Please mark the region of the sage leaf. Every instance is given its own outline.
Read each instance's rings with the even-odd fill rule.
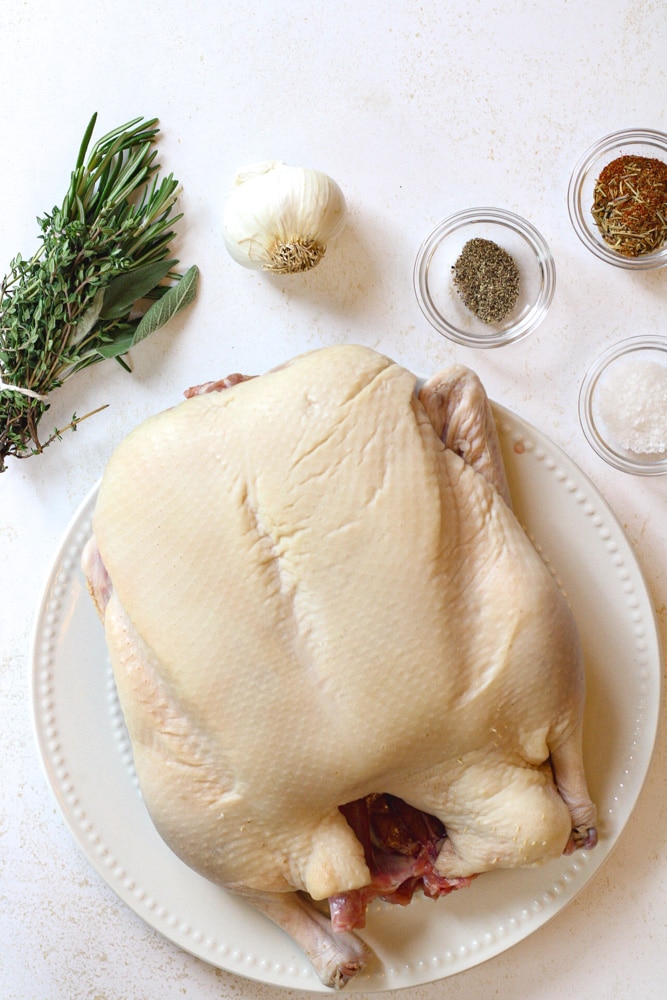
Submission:
[[[159,260],[154,262],[150,262],[125,273],[120,274],[109,283],[104,292],[104,299],[100,315],[100,319],[110,319],[122,317],[127,314],[138,300],[144,297],[155,288],[177,262],[176,260]]]
[[[90,306],[83,314],[78,321],[74,331],[70,338],[69,345],[74,346],[80,344],[88,335],[92,331],[100,316],[100,311],[102,307],[104,296],[104,291],[100,288],[96,293]]]
[[[147,310],[136,327],[132,343],[136,344],[167,323],[173,316],[192,302],[195,296],[199,270],[197,266],[193,264],[171,288]]]
[[[131,329],[116,336],[112,342],[101,342],[95,346],[95,352],[103,358],[116,358],[120,355],[127,353],[134,343],[134,339],[135,329]]]

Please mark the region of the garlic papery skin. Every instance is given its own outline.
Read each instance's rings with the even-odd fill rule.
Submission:
[[[346,206],[344,195],[336,182],[326,174],[315,169],[294,167],[276,160],[259,163],[239,173],[224,208],[223,219],[223,236],[227,250],[237,262],[249,268],[260,269],[282,274],[304,272],[317,265],[324,255],[330,241],[340,233],[345,224]]]

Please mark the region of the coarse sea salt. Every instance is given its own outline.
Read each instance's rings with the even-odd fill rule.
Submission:
[[[655,361],[626,360],[612,367],[599,387],[599,413],[609,433],[621,447],[636,454],[661,456],[667,453],[667,366]]]

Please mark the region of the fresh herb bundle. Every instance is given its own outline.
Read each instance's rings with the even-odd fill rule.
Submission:
[[[180,184],[171,174],[160,180],[155,143],[157,119],[135,119],[100,138],[85,160],[97,116],[93,115],[84,136],[64,203],[39,219],[41,247],[28,261],[17,254],[0,286],[0,472],[5,471],[7,457],[23,458],[39,453],[66,429],[56,430],[43,442],[38,435],[38,423],[49,406],[48,395],[76,373],[107,358],[115,358],[129,371],[123,356],[130,348],[159,328],[194,298],[199,270],[193,266],[183,274],[173,271],[178,262],[170,257],[169,244],[174,236],[172,227],[183,215],[172,215]],[[74,415],[68,427],[74,430],[84,417]]]

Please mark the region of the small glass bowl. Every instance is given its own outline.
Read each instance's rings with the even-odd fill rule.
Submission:
[[[660,159],[667,162],[667,135],[658,131],[647,129],[630,129],[613,133],[601,139],[585,152],[575,167],[569,183],[567,199],[570,218],[576,234],[587,248],[601,260],[621,268],[642,270],[658,268],[667,265],[667,243],[654,252],[636,257],[627,257],[617,252],[605,242],[596,224],[591,211],[593,205],[595,185],[602,170],[606,165],[622,155],[634,155]]]
[[[508,211],[492,208],[478,208],[459,212],[439,224],[423,242],[416,259],[413,278],[417,300],[426,318],[439,333],[462,345],[475,348],[495,348],[515,342],[530,335],[546,316],[555,291],[555,264],[548,246],[537,230],[524,219]],[[467,241],[474,238],[483,238],[494,242],[512,256],[519,270],[519,298],[512,312],[501,322],[485,323],[465,306],[453,281],[452,269]]]
[[[579,396],[579,418],[585,436],[595,452],[611,466],[626,473],[645,476],[655,476],[667,473],[667,447],[663,452],[641,453],[628,449],[615,439],[613,423],[621,419],[618,410],[609,419],[609,398],[605,401],[605,389],[610,393],[615,393],[615,386],[609,387],[609,379],[622,377],[623,371],[621,367],[629,362],[651,362],[660,364],[664,368],[667,379],[667,339],[657,336],[631,338],[609,348],[594,362],[582,381]],[[620,407],[624,404],[616,392],[616,401]]]

